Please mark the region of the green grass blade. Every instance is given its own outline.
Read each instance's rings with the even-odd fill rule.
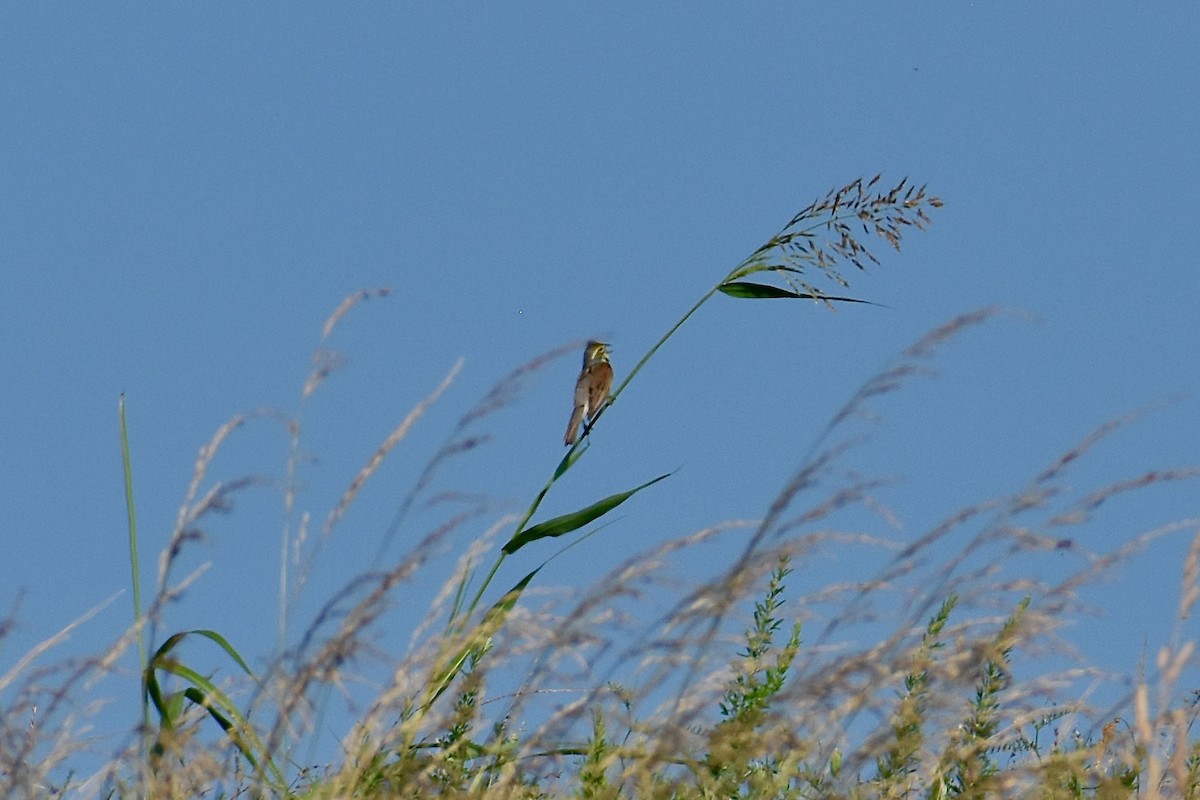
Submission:
[[[135,625],[141,626],[143,618],[143,610],[140,589],[140,570],[139,566],[136,509],[134,498],[132,470],[132,462],[129,444],[124,392],[121,393],[118,400],[119,428],[123,471],[131,570],[132,593],[135,615]],[[144,669],[147,662],[144,631],[139,628],[137,636],[139,670]],[[145,691],[143,691],[143,720],[146,730],[149,730],[150,716],[150,709]]]
[[[551,519],[515,534],[502,549],[505,554],[510,555],[529,543],[540,539],[557,537],[581,528],[612,510],[640,491],[670,476],[671,473],[666,473],[630,490],[609,496],[583,509]]]
[[[190,636],[198,636],[216,643],[251,677],[257,679],[243,658],[221,634],[211,630],[198,629],[174,633],[156,651],[145,668],[144,679],[146,698],[158,711],[162,730],[170,730],[176,727],[183,712],[185,699],[203,707],[253,766],[259,770],[259,752],[278,787],[286,784],[282,773],[269,757],[248,721],[230,697],[205,676],[173,657],[171,652]],[[159,672],[175,675],[190,684],[183,692],[164,696],[158,677]]]
[[[849,302],[875,305],[879,305],[868,301],[855,298],[800,292],[796,292],[771,285],[740,281],[722,283],[718,288],[722,293],[732,297],[746,299],[811,299],[825,301]]]
[[[225,638],[215,631],[204,629],[197,629],[187,632],[191,635],[201,636],[207,638],[215,643],[223,649],[242,669],[249,676],[254,677],[254,674],[245,661],[240,655]]]
[[[124,392],[119,396],[119,424],[124,481],[125,497],[127,512],[132,579],[133,600],[135,608],[135,621],[140,623],[142,616],[142,607],[140,591],[140,574],[138,558],[136,511],[134,499],[131,456],[129,445]],[[140,664],[144,665],[145,657],[143,636],[138,636]]]

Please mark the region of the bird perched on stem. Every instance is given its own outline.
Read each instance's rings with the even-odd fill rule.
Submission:
[[[580,423],[586,420],[585,433],[600,411],[608,401],[613,379],[613,371],[609,358],[609,344],[592,340],[587,342],[583,359],[583,366],[576,384],[573,409],[564,439],[565,446],[573,445],[576,441]]]

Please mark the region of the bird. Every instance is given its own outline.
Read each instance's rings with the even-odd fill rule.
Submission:
[[[585,419],[589,427],[600,411],[608,402],[613,380],[613,371],[609,357],[609,344],[602,342],[591,340],[586,343],[582,369],[576,383],[573,409],[564,439],[564,444],[570,446],[576,442],[579,426]]]

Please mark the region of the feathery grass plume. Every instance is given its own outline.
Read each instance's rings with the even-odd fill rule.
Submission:
[[[378,287],[358,291],[347,296],[323,323],[321,337],[322,345],[315,351],[312,359],[313,365],[302,391],[302,399],[306,400],[329,376],[332,372],[345,362],[342,358],[324,347],[324,342],[328,340],[336,327],[349,311],[359,303],[375,297],[385,297],[391,295],[391,289],[386,287]]]
[[[108,650],[95,657],[46,664],[47,657],[63,645],[77,629],[91,620],[115,600],[114,596],[92,608],[22,654],[0,678],[0,797],[38,796],[63,791],[76,781],[69,766],[71,758],[86,750],[87,718],[95,709],[83,705],[75,693],[87,693],[90,680],[96,670],[110,668],[118,652],[125,652],[136,638],[129,632]],[[9,615],[0,626],[0,646],[11,631],[13,617]]]
[[[753,253],[720,284],[719,290],[732,297],[755,299],[795,298],[812,299],[833,308],[833,302],[867,302],[856,298],[827,295],[802,277],[808,270],[816,270],[843,288],[849,288],[849,283],[838,269],[839,264],[847,262],[864,272],[868,263],[880,263],[864,240],[859,238],[857,229],[861,227],[863,235],[881,237],[895,250],[900,250],[905,226],[921,230],[931,222],[925,211],[943,207],[940,198],[927,195],[925,186],[915,187],[903,178],[893,189],[872,191],[883,175],[878,174],[865,184],[861,178],[830,192],[801,211],[779,232]],[[770,272],[781,278],[791,289],[787,290],[771,285],[747,282],[743,278],[762,272]]]
[[[463,367],[464,360],[459,358],[443,380],[427,397],[420,402],[377,448],[366,464],[354,478],[343,494],[337,505],[329,514],[322,530],[322,538],[326,538],[331,534],[334,527],[352,503],[367,481],[379,468],[390,453],[408,433],[412,426],[441,396],[454,380]]]
[[[788,297],[813,299],[830,307],[837,301],[864,302],[854,298],[828,296],[801,278],[809,270],[816,270],[844,288],[850,285],[836,267],[847,260],[862,271],[868,262],[879,263],[855,228],[858,223],[867,237],[881,236],[896,250],[900,250],[906,226],[922,231],[930,222],[927,210],[943,207],[940,198],[927,195],[924,186],[916,188],[909,185],[906,178],[890,191],[871,192],[882,176],[877,175],[864,185],[861,178],[831,191],[799,212],[777,233],[723,277],[677,320],[634,366],[612,393],[614,402],[644,366],[685,322],[716,293],[722,292],[732,297],[753,299]],[[770,272],[783,278],[795,291],[791,293],[775,291],[763,285],[746,282],[745,278],[761,272]]]
[[[287,422],[289,452],[286,464],[283,495],[284,507],[284,522],[280,534],[280,560],[278,582],[278,607],[276,655],[284,648],[288,633],[288,613],[293,597],[300,592],[307,577],[307,570],[300,566],[300,555],[307,541],[308,517],[303,517],[299,523],[295,518],[299,472],[302,461],[302,433],[308,400],[333,372],[345,365],[345,356],[327,347],[327,342],[342,319],[358,304],[374,297],[388,297],[392,289],[385,287],[359,290],[345,297],[323,323],[319,343],[311,357],[311,367],[301,392],[299,407],[294,417]],[[291,578],[290,567],[293,560],[300,569],[295,579]],[[327,520],[326,529],[327,534],[333,521]]]

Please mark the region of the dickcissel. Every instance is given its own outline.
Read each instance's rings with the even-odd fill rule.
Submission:
[[[576,384],[573,409],[563,443],[569,446],[576,442],[579,425],[586,420],[589,426],[608,401],[613,379],[613,371],[609,358],[609,344],[592,340],[587,343],[585,350],[582,369]]]

